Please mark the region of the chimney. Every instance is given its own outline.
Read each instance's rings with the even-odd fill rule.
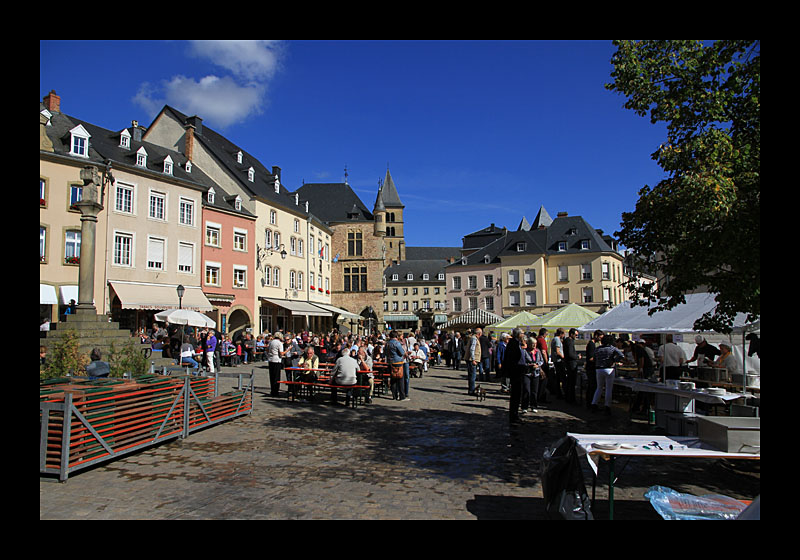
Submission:
[[[185,128],[185,139],[184,154],[188,160],[193,161],[193,153],[194,139],[195,127],[191,124],[187,124]]]
[[[202,119],[196,115],[191,117],[187,118],[187,124],[192,125],[195,130],[195,134],[202,136],[203,132],[202,123]]]
[[[272,175],[277,177],[280,182],[281,180],[281,168],[277,166],[272,166]]]
[[[49,94],[43,98],[43,103],[49,112],[53,113],[60,113],[60,98],[53,89]]]
[[[567,211],[557,212],[557,217],[567,217],[568,215]]]
[[[132,132],[133,140],[137,142],[142,142],[142,137],[143,127],[140,127],[137,120],[132,120],[131,126],[132,128]]]

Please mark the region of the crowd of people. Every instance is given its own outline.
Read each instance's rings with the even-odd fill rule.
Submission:
[[[536,333],[515,329],[510,333],[485,333],[481,327],[459,331],[438,331],[427,337],[416,331],[403,332],[395,330],[364,335],[349,333],[279,332],[254,335],[248,332],[237,332],[233,339],[212,329],[154,324],[148,332],[141,330],[135,334],[156,349],[186,365],[212,372],[224,365],[236,365],[264,361],[268,363],[271,396],[279,397],[282,372],[288,367],[316,369],[323,363],[332,364],[331,383],[344,386],[356,384],[358,371],[372,371],[374,362],[387,363],[391,372],[390,386],[393,400],[410,401],[411,378],[423,375],[432,364],[466,372],[468,395],[474,396],[481,383],[489,382],[492,370],[500,386],[500,392],[509,394],[509,419],[518,423],[523,415],[538,412],[539,405],[555,398],[577,405],[576,387],[580,362],[584,365],[586,388],[584,405],[590,410],[610,414],[615,366],[624,364],[635,367],[641,377],[650,378],[663,365],[667,379],[678,379],[687,364],[723,367],[735,374],[740,368],[727,343],[721,343],[717,349],[701,336],[696,337],[696,350],[690,359],[669,335],[665,344],[659,347],[646,340],[632,341],[625,336],[617,337],[595,330],[582,353],[577,351],[578,330],[557,328],[550,339],[548,329],[542,328]],[[634,405],[634,411],[646,411],[651,404],[649,394],[640,392]],[[370,386],[368,402],[371,402],[374,379],[371,373],[367,379]],[[301,380],[314,380],[316,373],[304,373]]]

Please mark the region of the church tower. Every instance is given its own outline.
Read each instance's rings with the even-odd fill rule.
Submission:
[[[386,175],[377,195],[374,211],[375,217],[375,229],[376,235],[381,235],[380,231],[383,231],[387,263],[405,260],[406,252],[403,227],[403,214],[404,206],[401,201],[389,171],[387,167]]]

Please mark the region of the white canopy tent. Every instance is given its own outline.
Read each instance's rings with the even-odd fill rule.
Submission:
[[[713,294],[707,293],[686,294],[684,304],[680,304],[670,310],[659,311],[649,316],[650,306],[633,306],[631,302],[624,302],[579,328],[579,332],[592,332],[596,330],[617,333],[627,333],[635,335],[648,334],[661,334],[663,342],[667,334],[680,335],[688,335],[705,334],[694,329],[694,322],[707,312],[713,312],[717,305]],[[760,328],[760,320],[753,323],[747,323],[746,314],[740,313],[735,317],[732,335],[718,335],[718,337],[727,337],[737,358],[741,357],[743,366],[742,372],[743,386],[746,386],[747,371],[760,372],[760,360],[755,357],[748,357],[744,341],[745,335],[750,332],[758,332]],[[742,337],[741,348],[732,338],[740,333]],[[694,339],[684,343],[693,349]]]

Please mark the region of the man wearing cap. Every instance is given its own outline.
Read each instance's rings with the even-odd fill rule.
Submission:
[[[702,366],[707,365],[706,360],[710,363],[714,362],[717,356],[721,354],[719,349],[709,344],[701,335],[695,336],[696,347],[692,358],[688,360],[687,364],[697,360],[697,365]]]

